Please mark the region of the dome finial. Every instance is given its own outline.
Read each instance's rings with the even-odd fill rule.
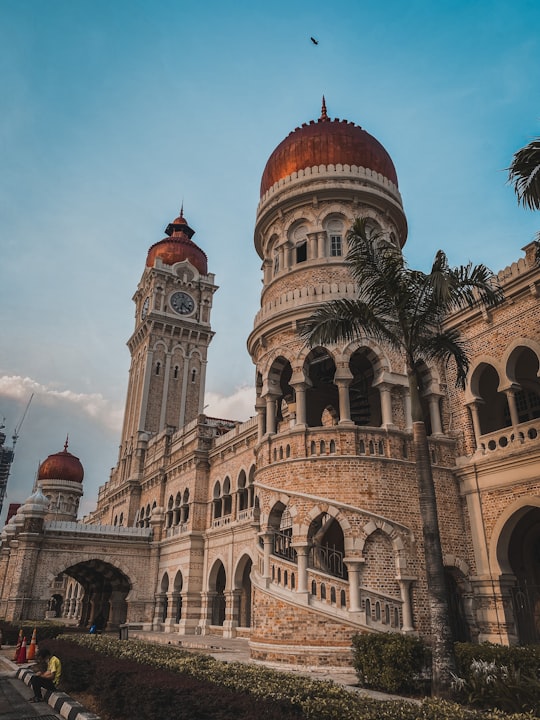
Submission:
[[[182,199],[180,213],[179,218],[185,220],[184,216],[183,215],[183,197]]]
[[[64,452],[67,452],[68,450],[69,435],[67,433],[64,447]]]
[[[322,99],[322,105],[320,121],[325,121],[329,120],[327,113],[326,103],[325,101],[325,97],[323,94]]]

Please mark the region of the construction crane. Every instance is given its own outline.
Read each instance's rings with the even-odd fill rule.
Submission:
[[[2,512],[3,504],[6,493],[9,475],[14,456],[15,446],[19,437],[21,428],[26,416],[34,395],[32,392],[20,421],[17,425],[12,436],[12,447],[10,448],[5,446],[6,435],[3,431],[5,427],[4,421],[0,425],[0,513]]]

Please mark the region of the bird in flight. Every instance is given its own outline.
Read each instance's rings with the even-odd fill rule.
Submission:
[[[313,37],[310,37],[311,40],[314,45],[318,45],[319,43],[319,41]]]

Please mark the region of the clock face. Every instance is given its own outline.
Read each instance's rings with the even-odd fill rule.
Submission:
[[[181,291],[173,293],[170,299],[170,305],[175,312],[183,315],[187,315],[193,312],[195,305],[194,299],[188,293]]]

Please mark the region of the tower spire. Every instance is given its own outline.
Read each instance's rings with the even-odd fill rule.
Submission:
[[[329,119],[327,113],[327,111],[325,97],[323,94],[322,99],[322,105],[320,121],[328,121]]]

